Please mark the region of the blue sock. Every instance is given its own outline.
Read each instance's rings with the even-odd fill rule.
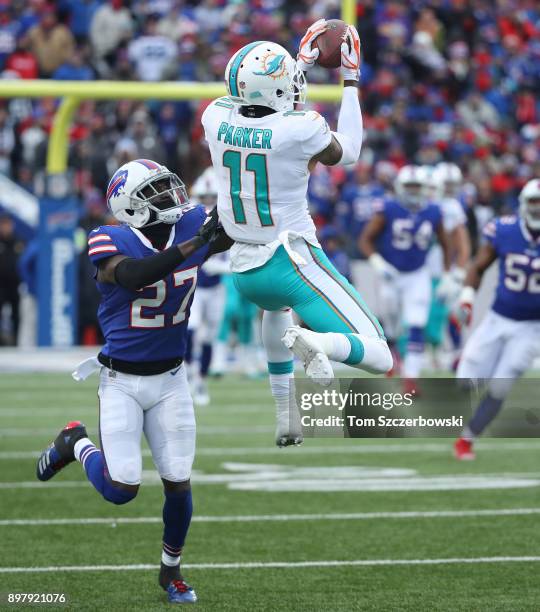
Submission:
[[[165,491],[165,500],[163,508],[163,520],[164,524],[163,541],[163,550],[162,561],[167,565],[173,565],[179,562],[180,557],[190,523],[192,514],[192,498],[191,489],[181,491]]]
[[[414,353],[422,353],[424,349],[424,332],[423,328],[417,327],[410,327],[409,330],[407,344],[407,351]]]
[[[458,349],[461,345],[461,331],[459,327],[451,322],[450,322],[448,326],[449,335],[454,349]]]
[[[496,399],[487,393],[481,401],[468,425],[471,432],[474,436],[480,435],[488,425],[492,422],[499,412],[504,401],[503,399]]]
[[[88,479],[94,487],[106,500],[118,505],[126,503],[132,500],[136,495],[136,491],[127,491],[113,486],[105,470],[102,452],[92,444],[83,448],[80,453],[80,461],[84,468]]]
[[[212,357],[212,345],[207,343],[203,343],[201,348],[200,367],[200,373],[202,377],[207,376],[209,369]]]

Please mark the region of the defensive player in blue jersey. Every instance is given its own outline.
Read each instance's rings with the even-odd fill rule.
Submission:
[[[196,602],[196,594],[180,574],[180,558],[192,513],[190,477],[195,448],[195,420],[183,362],[188,316],[199,268],[208,256],[230,246],[230,241],[218,227],[217,214],[207,216],[203,207],[190,207],[184,185],[177,175],[152,160],[139,159],[123,165],[113,176],[108,186],[107,203],[121,226],[101,226],[89,233],[88,254],[96,269],[96,280],[101,299],[98,316],[106,342],[98,357],[82,363],[73,376],[81,380],[100,368],[99,399],[100,451],[89,438],[83,424],[77,421],[68,424],[37,462],[37,477],[44,481],[50,479],[69,463],[79,460],[90,482],[106,500],[118,505],[129,502],[137,495],[142,473],[141,437],[143,430],[164,486],[163,545],[159,583],[167,592],[170,603]]]
[[[487,390],[474,415],[465,428],[461,438],[456,441],[454,448],[455,456],[459,459],[474,459],[473,442],[475,437],[479,436],[497,415],[514,381],[522,375],[540,353],[540,179],[533,179],[526,184],[519,197],[520,204],[519,215],[503,217],[490,222],[484,229],[484,235],[487,241],[479,250],[468,270],[457,314],[460,321],[469,324],[477,289],[484,273],[495,260],[499,259],[499,274],[495,297],[491,309],[467,341],[457,372],[457,378],[487,381]]]
[[[379,285],[383,324],[390,346],[394,345],[399,335],[402,322],[408,328],[408,344],[402,372],[407,392],[417,391],[416,382],[422,366],[424,350],[424,329],[428,318],[431,295],[431,279],[426,263],[427,254],[435,237],[439,240],[443,250],[444,266],[448,270],[450,261],[448,242],[443,227],[441,209],[429,201],[425,189],[426,182],[425,168],[418,166],[405,166],[398,173],[395,184],[396,197],[383,200],[361,235],[359,246],[375,270],[380,281]]]

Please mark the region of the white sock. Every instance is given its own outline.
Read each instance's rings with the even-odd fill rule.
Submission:
[[[311,342],[316,346],[332,360],[341,362],[348,358],[351,351],[351,345],[348,339],[344,334],[331,332],[325,333],[320,333],[305,329],[301,330],[310,338]]]
[[[402,373],[404,378],[418,379],[423,366],[424,360],[424,352],[413,352],[409,351],[406,355],[403,362]]]
[[[162,555],[161,560],[163,564],[172,567],[178,566],[180,564],[181,556],[172,556],[167,554],[166,552],[162,551]]]
[[[94,447],[95,449],[95,446],[89,438],[85,437],[77,441],[74,446],[74,454],[77,461],[80,461],[80,454],[85,447],[89,446],[89,445]]]
[[[465,426],[462,432],[462,433],[461,437],[466,440],[472,442],[474,441],[475,437],[471,430],[470,430],[469,426]]]
[[[351,343],[345,334],[331,332],[324,334],[318,334],[321,336],[326,336],[325,341],[331,342],[332,346],[330,350],[326,352],[327,356],[332,360],[340,362],[344,362],[349,356],[351,352]]]
[[[287,374],[270,374],[269,376],[272,395],[275,401],[276,410],[277,428],[279,432],[295,433],[300,434],[302,430],[301,426],[299,413],[295,398],[295,391],[294,376],[291,372]]]

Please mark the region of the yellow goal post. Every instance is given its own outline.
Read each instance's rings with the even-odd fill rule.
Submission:
[[[80,103],[85,100],[110,100],[129,99],[152,100],[196,100],[217,98],[226,94],[224,83],[168,82],[122,82],[102,80],[90,81],[20,80],[1,80],[0,85],[0,98],[60,98],[61,102],[55,115],[48,144],[46,168],[48,174],[64,173],[67,169],[69,137],[69,131],[73,117]],[[308,85],[308,100],[324,102],[335,102],[341,100],[341,85]],[[341,17],[347,23],[356,23],[356,0],[342,0]]]
[[[152,100],[190,100],[211,99],[226,95],[225,85],[220,83],[164,82],[151,83],[141,82],[91,81],[17,80],[0,81],[0,98],[58,98],[62,99],[54,118],[47,151],[47,173],[53,174],[66,172],[70,128],[73,116],[80,103],[85,100],[108,100],[129,99]],[[332,102],[341,99],[341,87],[337,85],[309,85],[308,90],[308,98],[315,101]]]

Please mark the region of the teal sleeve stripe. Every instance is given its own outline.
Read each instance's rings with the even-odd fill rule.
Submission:
[[[277,374],[275,375],[293,373],[294,369],[294,364],[293,360],[283,362],[268,362],[268,368],[269,374]]]
[[[260,44],[261,41],[257,41],[247,45],[239,54],[234,61],[230,69],[229,76],[229,89],[231,96],[239,97],[239,94],[237,82],[237,76],[239,67],[243,60],[250,51],[255,47]]]
[[[345,334],[347,337],[351,345],[351,352],[348,357],[344,362],[345,364],[352,365],[356,365],[360,363],[363,359],[364,355],[364,346],[362,342],[353,334]]]

